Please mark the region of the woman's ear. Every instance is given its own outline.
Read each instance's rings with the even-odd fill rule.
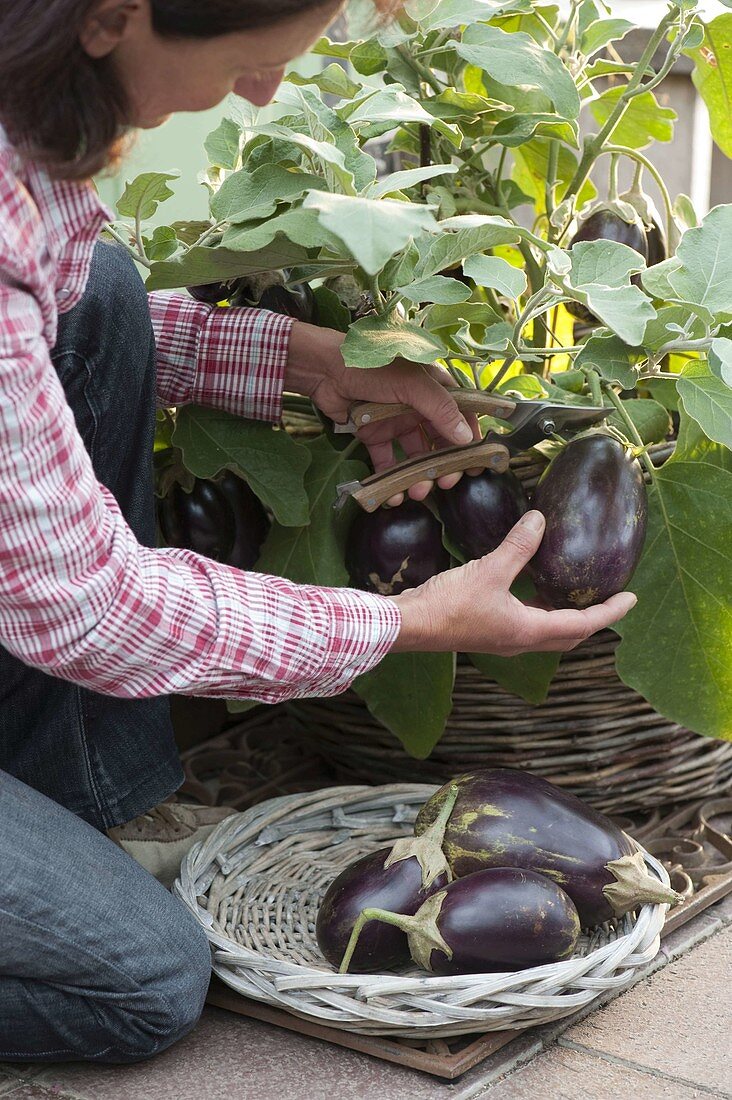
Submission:
[[[131,27],[140,17],[147,6],[149,0],[100,0],[90,11],[82,25],[80,33],[80,40],[83,50],[92,58],[98,59],[108,56],[126,36]]]

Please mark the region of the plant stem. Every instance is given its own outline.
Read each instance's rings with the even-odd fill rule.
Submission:
[[[638,166],[646,169],[655,181],[661,194],[665,209],[666,217],[667,241],[671,240],[674,226],[673,219],[673,207],[668,190],[659,172],[648,158],[636,150],[620,146],[608,145],[601,154],[620,154],[636,161]]]
[[[670,12],[663,19],[649,40],[632,76],[604,124],[596,135],[587,142],[578,167],[563,196],[563,201],[577,194],[587,179],[594,163],[603,150],[604,145],[621,119],[634,95],[646,90],[646,85],[642,84],[643,77],[649,64],[674,20],[674,15]],[[669,49],[669,54],[673,54],[673,49]]]
[[[112,226],[108,224],[106,230],[119,244],[123,246],[136,261],[149,270],[153,266],[144,254],[140,254],[137,249],[133,248]]]
[[[561,36],[556,43],[555,52],[558,55],[564,47],[574,30],[574,25],[578,9],[580,5],[579,0],[572,0],[570,10]]]
[[[639,434],[633,422],[625,409],[622,401],[611,385],[603,380],[601,384],[603,390],[611,401],[623,422],[630,436],[639,449],[641,461],[650,475],[651,481],[655,486],[656,480],[656,475],[654,466],[648,455],[646,446]]]
[[[403,43],[396,47],[396,51],[404,61],[422,81],[424,81],[438,96],[443,91],[443,87],[428,67],[423,64],[415,57],[411,53]]]

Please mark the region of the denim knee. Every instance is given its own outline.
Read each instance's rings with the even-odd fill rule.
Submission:
[[[164,966],[158,969],[142,992],[142,1005],[125,1013],[125,1019],[115,1036],[114,1051],[104,1061],[132,1063],[149,1059],[160,1053],[190,1033],[199,1021],[205,1002],[211,975],[211,951],[206,935],[189,914],[181,906],[180,921],[177,927],[166,929],[168,950]]]

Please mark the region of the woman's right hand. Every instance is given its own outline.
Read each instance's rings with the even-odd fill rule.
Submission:
[[[528,511],[494,552],[464,565],[435,576],[419,587],[393,597],[401,612],[402,624],[392,652],[427,651],[448,651],[482,653],[510,656],[525,652],[570,650],[594,633],[620,620],[636,604],[636,597],[630,592],[619,593],[606,601],[583,610],[547,610],[523,603],[509,592],[511,585],[536,552],[543,536],[545,524],[544,516],[539,511]]]

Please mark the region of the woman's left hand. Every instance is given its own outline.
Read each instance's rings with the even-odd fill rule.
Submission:
[[[345,337],[343,333],[295,321],[293,325],[285,378],[285,389],[309,396],[323,413],[338,424],[347,422],[351,405],[360,401],[408,404],[414,411],[362,428],[358,433],[368,450],[377,473],[395,464],[394,443],[398,442],[407,457],[415,457],[437,447],[467,443],[480,437],[477,418],[464,418],[450,392],[456,385],[448,371],[436,365],[423,365],[400,359],[387,366],[370,369],[346,368],[340,349]],[[422,481],[410,487],[409,496],[422,501],[432,489],[432,481]],[[437,480],[442,489],[454,487],[461,474],[450,474]],[[389,504],[397,504],[403,499],[401,495],[390,500]]]

